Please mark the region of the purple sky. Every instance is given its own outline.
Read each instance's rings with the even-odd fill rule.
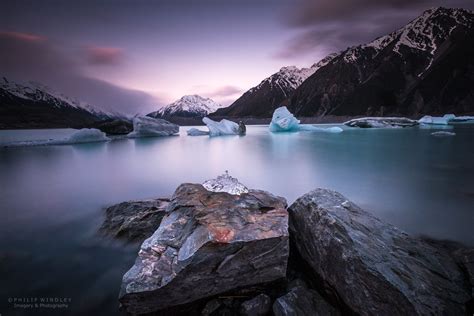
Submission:
[[[431,6],[474,8],[474,0],[439,1],[435,0],[265,0],[241,1],[203,0],[198,1],[180,0],[158,1],[136,0],[75,1],[69,0],[11,0],[4,0],[0,12],[0,74],[16,80],[32,80],[42,82],[64,93],[105,108],[131,113],[146,113],[187,94],[201,94],[228,106],[244,92],[285,65],[309,66],[329,53],[371,40],[402,26]]]

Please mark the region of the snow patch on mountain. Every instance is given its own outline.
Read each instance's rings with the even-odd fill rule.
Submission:
[[[222,106],[211,99],[202,97],[198,95],[187,95],[174,102],[168,105],[161,108],[157,111],[148,114],[148,116],[155,117],[185,116],[193,116],[204,117],[222,107]]]
[[[325,57],[325,58],[314,64],[309,68],[298,68],[295,66],[290,66],[282,67],[278,72],[263,80],[260,84],[255,87],[251,88],[247,93],[252,93],[258,91],[268,83],[272,86],[275,86],[281,89],[282,92],[288,97],[289,97],[288,93],[294,90],[302,84],[306,79],[312,75],[319,69],[323,67],[329,63],[334,58],[340,54],[338,53],[334,53]]]
[[[432,8],[425,11],[418,17],[403,27],[385,36],[380,37],[367,44],[352,47],[344,52],[344,59],[347,63],[351,63],[355,61],[364,53],[369,49],[373,49],[373,57],[388,46],[393,44],[393,51],[401,55],[401,47],[407,47],[426,52],[433,56],[440,44],[444,42],[447,38],[456,28],[461,26],[469,28],[473,28],[474,24],[474,15],[472,11],[461,9],[451,9],[438,7],[440,8]]]

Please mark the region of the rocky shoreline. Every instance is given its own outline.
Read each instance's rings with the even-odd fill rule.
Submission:
[[[179,186],[170,199],[124,202],[106,209],[106,219],[100,231],[104,234],[132,242],[142,242],[135,264],[123,277],[119,300],[123,311],[133,315],[296,315],[471,315],[473,311],[474,279],[474,250],[454,243],[446,243],[414,237],[372,216],[337,192],[319,188],[302,196],[288,207],[285,199],[264,191],[251,189],[230,193],[199,184],[186,183]]]

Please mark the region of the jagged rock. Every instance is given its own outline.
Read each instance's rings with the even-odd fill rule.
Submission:
[[[239,121],[238,126],[239,126],[238,130],[238,134],[241,135],[245,135],[246,133],[246,125],[241,121]]]
[[[129,133],[133,131],[133,124],[130,122],[125,120],[113,119],[108,119],[110,120],[101,121],[93,124],[92,127],[96,128],[109,135],[124,135]]]
[[[271,298],[265,294],[261,294],[251,299],[246,301],[241,304],[240,313],[243,316],[263,316],[268,314],[271,309],[272,304]]]
[[[159,226],[163,217],[166,213],[166,209],[170,199],[161,198],[157,199],[124,202],[111,206],[106,209],[106,218],[100,229],[100,233],[132,242],[141,242],[152,235]]]
[[[367,117],[361,118],[351,120],[344,123],[346,125],[351,127],[368,128],[393,128],[408,127],[412,127],[418,125],[418,121],[406,118],[400,117]]]
[[[297,285],[291,289],[288,293],[276,300],[273,305],[273,312],[275,316],[335,316],[340,314],[336,309],[325,301],[316,291],[301,285]]]
[[[225,192],[210,192],[199,184],[182,184],[176,190],[167,209],[167,214],[163,219],[160,226],[151,237],[144,241],[134,266],[124,275],[120,295],[120,302],[126,311],[133,314],[141,314],[174,307],[235,289],[273,281],[285,277],[287,261],[289,253],[288,236],[288,217],[285,200],[264,191],[254,190],[236,196]]]
[[[466,315],[465,303],[471,298],[463,274],[452,258],[445,252],[420,239],[414,238],[392,226],[381,221],[352,203],[346,203],[347,199],[337,192],[323,189],[317,189],[299,198],[289,207],[290,221],[290,231],[294,239],[297,250],[310,267],[311,272],[333,290],[346,306],[359,315]]]

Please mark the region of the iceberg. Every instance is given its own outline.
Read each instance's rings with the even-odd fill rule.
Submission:
[[[269,127],[271,132],[282,132],[299,131],[299,125],[300,121],[285,107],[287,106],[283,106],[276,109],[273,114],[271,122]]]
[[[166,136],[170,136],[179,133],[179,126],[162,119],[153,118],[149,117],[135,117],[133,120],[133,131],[127,135],[131,138],[143,137]]]
[[[445,114],[444,116],[440,117],[435,117],[428,115],[426,115],[417,121],[420,123],[423,124],[446,125],[447,125],[452,121],[456,119],[456,116],[453,114]]]
[[[457,134],[453,132],[442,131],[438,131],[436,132],[431,133],[432,136],[443,137],[450,136],[454,136]]]
[[[418,121],[403,117],[365,117],[349,120],[343,124],[351,127],[368,128],[395,128],[412,127],[418,125],[419,123]]]
[[[285,132],[308,131],[313,131],[335,133],[339,133],[344,130],[340,127],[333,127],[325,128],[319,127],[312,125],[300,125],[300,121],[285,107],[287,106],[283,106],[276,109],[273,114],[271,122],[269,128],[271,132]]]
[[[58,143],[56,144],[72,144],[77,143],[98,142],[109,141],[110,139],[106,134],[98,129],[90,128],[83,128],[63,140],[51,141],[52,144]]]
[[[224,119],[219,122],[212,120],[205,116],[202,120],[204,124],[208,127],[210,136],[233,135],[245,135],[245,125],[241,122],[237,123]]]
[[[207,131],[200,130],[196,128],[192,128],[188,130],[187,131],[187,135],[190,136],[196,136],[209,135],[209,132]]]
[[[219,176],[215,179],[211,179],[204,182],[203,185],[206,190],[214,192],[226,192],[233,195],[239,195],[243,193],[248,193],[249,189],[238,181],[239,180],[230,176],[227,169],[224,174]]]

